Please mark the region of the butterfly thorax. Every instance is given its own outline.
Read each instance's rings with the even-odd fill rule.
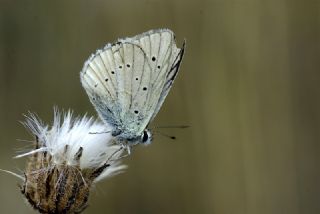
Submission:
[[[121,130],[121,129],[116,128],[110,133],[115,137],[120,141],[126,142],[131,145],[141,144],[139,143],[147,144],[151,143],[152,137],[152,136],[151,132],[147,129],[146,129],[141,133],[137,135],[130,132]]]

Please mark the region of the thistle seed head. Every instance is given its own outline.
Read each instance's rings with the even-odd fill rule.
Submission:
[[[55,111],[54,123],[51,128],[44,126],[42,122],[34,115],[30,115],[27,119],[26,126],[36,138],[33,150],[17,157],[29,156],[24,175],[24,181],[21,187],[21,191],[33,208],[37,210],[41,213],[81,213],[88,205],[88,200],[90,191],[95,182],[119,172],[126,167],[119,164],[118,159],[123,151],[122,147],[116,144],[110,134],[90,134],[90,132],[105,129],[105,125],[86,117],[73,119],[70,111],[63,116],[57,111]]]

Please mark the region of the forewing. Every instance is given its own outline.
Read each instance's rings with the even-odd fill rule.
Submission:
[[[162,89],[158,102],[155,109],[154,108],[153,114],[150,121],[152,121],[159,111],[166,97],[169,92],[176,77],[177,76],[184,53],[185,47],[185,43],[184,41],[182,49],[176,49],[174,54],[172,56],[175,58],[172,65],[171,66],[169,72],[166,74],[165,83],[163,86],[160,86]]]

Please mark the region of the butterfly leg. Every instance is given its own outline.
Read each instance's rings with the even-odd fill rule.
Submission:
[[[89,132],[89,134],[102,134],[111,133],[111,131],[104,131],[100,132]]]
[[[126,147],[127,151],[127,155],[130,155],[131,153],[131,148],[128,144]]]

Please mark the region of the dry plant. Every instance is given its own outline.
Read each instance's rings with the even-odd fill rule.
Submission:
[[[27,117],[26,122],[23,123],[35,138],[34,148],[29,152],[16,156],[19,158],[29,156],[23,176],[16,175],[24,180],[21,186],[21,191],[33,208],[42,213],[80,213],[87,207],[90,190],[96,182],[121,172],[126,166],[120,164],[119,160],[123,151],[123,147],[115,143],[112,136],[108,133],[98,134],[92,134],[92,132],[102,132],[106,129],[106,125],[85,116],[81,118],[74,118],[71,112],[61,113],[55,109],[54,121],[51,127],[44,125],[36,115],[30,113]]]

